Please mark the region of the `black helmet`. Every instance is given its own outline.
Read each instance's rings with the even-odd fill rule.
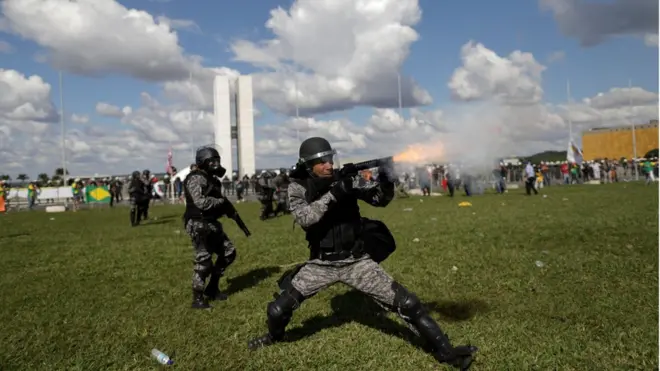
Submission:
[[[132,174],[132,178],[135,179],[139,178],[140,176],[140,172],[136,170],[137,171],[133,171]]]
[[[196,153],[195,160],[196,164],[199,168],[219,177],[223,177],[226,171],[220,164],[221,158],[219,152],[214,148],[210,146],[205,146],[199,148]]]
[[[314,164],[322,162],[330,162],[334,163],[334,156],[336,155],[336,151],[332,148],[330,144],[326,139],[319,137],[311,137],[302,142],[299,151],[299,158],[298,163],[302,165],[303,163],[307,168],[311,168]]]
[[[142,174],[147,177],[150,175],[150,170],[146,169],[144,170],[143,170]]]

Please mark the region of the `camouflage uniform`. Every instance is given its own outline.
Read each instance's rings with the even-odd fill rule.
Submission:
[[[277,206],[275,212],[276,216],[278,213],[289,214],[288,192],[288,188],[290,183],[289,178],[286,173],[286,169],[281,169],[279,174],[275,177],[273,182],[276,189],[276,194]]]
[[[394,184],[388,180],[381,182],[370,182],[360,185],[360,177],[352,177],[352,194],[339,197],[333,191],[338,181],[323,190],[332,189],[319,197],[308,195],[314,188],[296,180],[289,185],[288,192],[291,212],[296,222],[306,231],[310,245],[310,259],[279,280],[280,295],[267,306],[268,334],[249,341],[248,348],[253,349],[272,344],[283,339],[286,327],[291,320],[293,312],[307,299],[334,283],[341,282],[362,292],[374,299],[380,306],[398,314],[412,330],[430,343],[436,359],[464,369],[468,368],[472,361],[471,353],[477,350],[473,347],[453,347],[448,339],[422,305],[417,296],[392,278],[378,263],[393,251],[393,247],[383,246],[394,241],[385,224],[360,217],[355,223],[363,226],[355,237],[352,249],[327,254],[315,248],[312,244],[311,231],[329,218],[335,222],[347,214],[359,213],[358,198],[375,207],[386,207],[394,197]],[[349,230],[330,229],[330,238],[337,243]],[[376,259],[370,255],[378,255],[381,248],[389,249],[388,253]],[[381,223],[373,231],[366,226]],[[386,235],[386,238],[372,238],[377,234]],[[328,236],[326,228],[322,233]],[[328,240],[326,236],[321,245]],[[348,224],[344,218],[343,224]]]
[[[193,293],[199,298],[202,292],[211,299],[220,300],[226,299],[226,295],[220,291],[218,287],[219,281],[225,270],[236,258],[235,247],[223,230],[222,224],[213,218],[197,218],[184,215],[186,231],[191,238],[194,250],[194,257],[192,283]],[[195,208],[203,213],[222,208],[227,200],[221,196],[220,181],[210,184],[213,178],[198,170],[190,174],[184,181],[186,197],[187,208]],[[204,287],[206,279],[211,276],[206,290]],[[212,260],[212,254],[218,255],[214,265]],[[217,187],[211,192],[208,191],[211,186]],[[198,307],[208,307],[197,302]],[[200,298],[200,303],[205,301]]]
[[[144,220],[148,220],[148,213],[152,196],[153,189],[153,185],[150,178],[150,173],[146,169],[142,175],[142,181],[144,185],[144,197],[140,205],[141,214]]]
[[[342,282],[363,292],[383,304],[390,306],[394,304],[395,293],[392,287],[393,279],[367,254],[358,257],[350,256],[344,259],[333,261],[324,260],[317,258],[309,260],[293,277],[291,283],[293,287],[305,297],[309,297],[321,290],[337,282]],[[298,183],[290,183],[289,188],[289,200],[292,213],[297,223],[303,228],[307,228],[319,222],[335,199],[333,195],[329,192],[322,196],[318,201],[308,204],[306,200],[306,189]],[[386,207],[394,196],[393,188],[389,187],[384,189],[377,182],[373,182],[357,189],[359,198],[376,207]],[[354,180],[354,185],[359,187],[359,179],[357,176]]]
[[[265,220],[269,218],[273,212],[273,201],[274,189],[272,184],[273,182],[271,175],[267,172],[265,172],[259,177],[257,181],[258,189],[258,198],[261,203],[261,212],[260,219]]]

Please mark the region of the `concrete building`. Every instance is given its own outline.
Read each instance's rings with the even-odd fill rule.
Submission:
[[[214,82],[214,114],[215,118],[214,127],[215,143],[220,149],[222,160],[222,164],[227,170],[228,176],[237,171],[238,176],[253,175],[256,170],[256,163],[254,133],[254,112],[252,86],[252,76],[239,76],[235,83],[235,88],[232,93],[231,82],[227,76],[216,76]],[[236,154],[232,149],[232,142],[236,138]],[[235,124],[232,126],[232,112],[234,112]],[[234,167],[234,160],[235,156],[237,167]]]
[[[619,159],[623,157],[630,159],[634,158],[633,150],[632,127],[627,125],[625,126],[610,128],[596,128],[582,133],[582,144],[583,158],[587,161],[606,158],[611,159]],[[635,126],[636,148],[637,157],[642,158],[647,152],[658,148],[659,139],[658,120],[653,120],[646,124]]]

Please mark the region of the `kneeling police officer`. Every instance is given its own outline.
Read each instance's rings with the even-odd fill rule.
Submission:
[[[197,169],[191,171],[184,181],[184,188],[186,204],[186,209],[183,217],[186,231],[191,238],[195,252],[192,283],[193,298],[192,303],[192,308],[203,309],[210,307],[207,298],[211,300],[224,300],[228,297],[219,290],[219,281],[227,267],[236,259],[235,247],[224,231],[222,224],[217,220],[221,214],[220,212],[229,202],[222,194],[221,184],[220,180],[224,175],[226,171],[221,165],[221,159],[219,153],[215,148],[207,146],[196,150],[196,161]],[[217,258],[214,265],[211,254],[216,254]],[[208,286],[204,287],[206,279],[210,275]]]
[[[395,242],[390,232],[382,222],[362,218],[359,211],[358,198],[376,207],[386,207],[394,196],[394,186],[385,169],[379,169],[378,182],[370,182],[358,189],[358,178],[353,176],[337,177],[333,168],[335,153],[328,141],[322,138],[315,137],[306,140],[301,144],[297,169],[292,173],[288,193],[291,212],[295,220],[305,231],[310,250],[310,259],[279,280],[280,293],[267,307],[267,317],[268,333],[247,343],[250,350],[270,345],[283,339],[286,327],[291,319],[293,311],[304,301],[337,282],[342,282],[370,296],[381,306],[400,315],[415,331],[431,345],[436,360],[464,370],[468,369],[478,348],[471,346],[453,346],[447,336],[429,314],[415,294],[409,291],[381,268],[379,263],[395,250]]]

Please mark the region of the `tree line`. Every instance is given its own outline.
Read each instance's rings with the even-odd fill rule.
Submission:
[[[52,175],[48,175],[47,173],[42,173],[38,174],[35,180],[40,186],[44,186],[48,185],[57,186],[63,184],[63,180],[65,173],[68,177],[69,173],[67,169],[66,173],[62,168],[56,168]],[[23,183],[27,182],[31,180],[29,176],[24,173],[19,173],[14,179],[8,174],[0,174],[0,180],[9,181],[15,180]]]

